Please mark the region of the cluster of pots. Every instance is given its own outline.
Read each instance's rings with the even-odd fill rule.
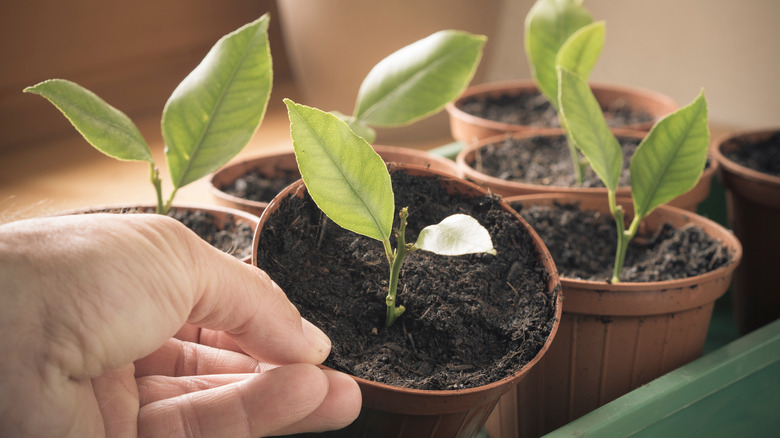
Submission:
[[[459,108],[460,100],[482,94],[516,93],[534,88],[533,84],[515,82],[472,87],[448,107],[452,136],[464,145],[454,161],[420,150],[379,145],[374,148],[386,161],[415,173],[432,175],[473,196],[491,193],[504,197],[500,205],[528,227],[550,279],[547,294],[560,290],[554,302],[556,322],[541,351],[520,370],[505,379],[481,387],[458,390],[423,390],[399,388],[356,377],[363,393],[364,405],[357,422],[332,436],[471,437],[485,426],[491,437],[537,436],[552,430],[700,356],[702,352],[715,301],[726,293],[735,274],[733,293],[739,328],[744,333],[778,318],[778,296],[771,291],[770,272],[780,264],[775,249],[780,243],[777,225],[780,221],[780,177],[765,175],[729,160],[724,153],[742,145],[746,137],[757,143],[775,134],[777,130],[734,134],[712,143],[709,163],[697,187],[665,206],[660,207],[646,220],[649,231],[665,222],[677,226],[694,222],[733,254],[731,263],[708,273],[685,279],[647,283],[617,283],[577,280],[560,276],[543,242],[512,206],[546,205],[556,202],[576,202],[584,209],[607,211],[605,188],[555,187],[507,181],[479,172],[473,164],[486,147],[498,148],[508,138],[519,139],[537,136],[563,136],[559,127],[537,128],[496,122],[467,114]],[[298,171],[292,150],[230,163],[211,176],[211,190],[219,206],[213,209],[251,223],[256,229],[252,252],[256,255],[257,237],[284,197],[306,190],[299,181],[272,200],[254,201],[227,194],[223,188],[251,170],[269,178]],[[673,100],[648,91],[595,85],[594,93],[605,108],[610,100],[621,99],[658,119],[677,108]],[[734,231],[696,214],[697,207],[709,194],[711,181],[717,173],[727,190],[730,226]],[[641,139],[651,123],[618,128],[621,134]],[[631,197],[626,187],[617,193],[623,202]],[[623,206],[630,212],[630,202]]]

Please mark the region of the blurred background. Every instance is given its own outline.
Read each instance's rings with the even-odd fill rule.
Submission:
[[[60,135],[75,135],[68,123],[42,99],[21,93],[24,87],[52,77],[69,78],[89,88],[133,117],[157,116],[177,83],[195,66],[218,37],[268,11],[272,16],[270,35],[274,60],[276,90],[285,85],[305,103],[350,113],[360,82],[373,64],[398,48],[443,28],[458,28],[490,36],[476,82],[531,78],[523,49],[523,22],[533,0],[398,0],[394,2],[357,0],[144,0],[109,2],[97,0],[40,0],[31,2],[3,2],[0,6],[0,79],[0,150],[28,147]],[[584,2],[596,20],[607,21],[606,47],[592,75],[592,81],[638,86],[666,94],[685,104],[704,86],[709,99],[711,122],[728,130],[770,126],[780,124],[780,28],[780,2],[773,0],[655,0],[588,0]],[[380,132],[379,140],[403,142],[411,137],[447,139],[446,118],[442,115],[422,128],[392,135]],[[270,105],[272,110],[286,96],[277,94]]]

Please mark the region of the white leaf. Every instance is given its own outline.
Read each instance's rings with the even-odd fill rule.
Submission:
[[[484,252],[496,255],[489,233],[477,220],[470,216],[462,214],[455,214],[444,219],[439,224],[428,226],[421,231],[415,244],[417,248],[438,254],[450,256]]]

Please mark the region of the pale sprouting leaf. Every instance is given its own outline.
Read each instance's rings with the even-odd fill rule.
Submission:
[[[256,131],[265,113],[272,85],[272,64],[267,32],[270,18],[266,15],[221,38],[212,48],[203,60],[176,88],[163,109],[162,130],[166,146],[166,155],[174,187],[178,188],[197,180],[222,166],[244,148]]]
[[[573,33],[582,27],[593,22],[591,15],[582,5],[582,0],[538,0],[531,8],[525,20],[524,39],[526,55],[530,65],[532,75],[539,89],[555,107],[558,95],[557,91],[558,76],[556,70],[556,57],[561,47]]]
[[[606,187],[613,192],[617,190],[622,169],[623,157],[620,145],[608,126],[600,106],[586,81],[572,72],[559,68],[560,81],[559,98],[559,115],[563,121],[570,138],[589,162],[594,171],[600,178]]]
[[[709,140],[708,115],[707,104],[703,90],[692,103],[667,116],[655,124],[636,151],[630,164],[631,178],[631,188],[637,217],[644,217],[658,206],[667,202],[686,192],[696,185],[703,171],[706,162]]]
[[[605,39],[605,24],[603,21],[590,24],[582,27],[572,34],[561,47],[556,58],[556,65],[562,68],[572,72],[587,81],[593,68],[597,61],[602,50]],[[558,105],[558,82],[557,79],[553,87],[551,83],[552,96],[557,96],[551,102],[556,108]]]
[[[475,253],[489,253],[495,255],[496,251],[493,246],[489,233],[477,220],[470,216],[462,214],[455,214],[446,218],[438,224],[427,226],[420,232],[414,246],[420,249],[442,255],[452,256]]]
[[[107,103],[92,92],[73,82],[61,79],[51,79],[30,87],[25,88],[24,92],[37,94],[44,97],[60,110],[82,136],[94,147],[101,152],[116,159],[130,161],[143,161],[153,163],[153,159],[149,147],[136,126],[127,115]]]
[[[480,60],[486,37],[459,31],[448,30],[435,33],[395,52],[378,63],[367,75],[360,87],[354,112],[355,118],[370,126],[385,127],[405,125],[440,111],[446,104],[460,95],[472,79]]]
[[[383,160],[363,138],[355,134],[344,121],[331,114],[284,99],[291,123],[291,133],[298,167],[310,195],[321,210],[337,224],[346,229],[384,242],[390,237],[394,215],[394,199],[390,176]]]

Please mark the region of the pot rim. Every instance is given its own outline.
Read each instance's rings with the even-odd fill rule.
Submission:
[[[561,130],[541,130],[539,131],[527,131],[511,132],[489,137],[472,144],[466,144],[456,156],[456,162],[460,168],[460,171],[465,177],[500,188],[506,192],[507,196],[519,196],[519,194],[508,194],[510,192],[544,193],[551,194],[563,193],[593,196],[606,196],[606,187],[553,186],[501,179],[476,170],[466,158],[473,159],[472,155],[492,144],[499,144],[508,139],[521,139],[537,137],[557,137],[566,136]],[[718,161],[710,156],[709,165],[705,167],[697,185],[710,181],[719,168]],[[611,130],[617,137],[630,137],[642,140],[648,133],[640,130],[621,128],[612,128]],[[617,197],[630,197],[631,193],[630,186],[620,186],[617,191]]]
[[[726,157],[722,150],[722,148],[730,145],[734,141],[739,139],[754,138],[762,139],[780,132],[780,127],[775,128],[771,128],[744,130],[734,132],[721,135],[716,141],[711,144],[710,151],[712,158],[721,165],[722,171],[727,171],[731,173],[760,184],[780,187],[780,176],[776,176],[755,170],[738,163]]]
[[[236,180],[225,175],[231,175],[234,170],[258,168],[260,164],[266,161],[277,160],[277,161],[288,160],[295,161],[295,155],[292,149],[266,154],[262,154],[237,160],[224,166],[211,174],[208,180],[208,190],[215,198],[223,200],[235,205],[247,206],[260,212],[267,207],[270,201],[257,201],[232,195],[219,188]],[[447,168],[454,176],[459,176],[460,169],[455,162],[439,155],[433,154],[425,150],[399,146],[383,145],[371,145],[378,154],[392,154],[400,156],[409,156],[413,155],[424,156],[434,162],[442,168]]]
[[[510,94],[525,91],[538,91],[535,81],[528,79],[516,79],[491,82],[469,86],[457,99],[446,104],[445,109],[452,117],[468,123],[482,126],[499,131],[515,131],[533,129],[558,130],[562,132],[562,128],[539,128],[531,126],[501,122],[476,116],[463,111],[460,106],[463,100],[480,94]],[[589,82],[590,86],[594,93],[603,92],[609,92],[640,97],[657,102],[665,107],[679,109],[678,103],[670,97],[661,93],[640,87],[619,85],[611,83],[599,82]],[[639,129],[646,124],[639,123],[620,127],[627,129]],[[655,121],[663,117],[653,114]]]
[[[530,369],[539,362],[547,351],[558,329],[562,312],[562,297],[560,291],[560,280],[552,258],[538,235],[528,223],[503,200],[499,200],[499,204],[508,212],[514,215],[531,235],[542,263],[546,268],[549,276],[547,290],[556,294],[555,304],[554,324],[542,348],[531,360],[513,374],[482,386],[451,390],[431,390],[404,388],[372,381],[349,374],[360,386],[363,393],[364,402],[369,401],[373,408],[382,409],[388,408],[387,393],[402,394],[409,399],[405,407],[392,407],[392,412],[422,415],[431,408],[431,399],[442,400],[442,405],[447,404],[444,409],[437,409],[436,413],[449,413],[462,411],[474,402],[487,403],[509,390],[512,384],[525,376]],[[456,184],[465,186],[469,192],[481,196],[488,194],[487,190],[475,184],[453,175],[415,165],[391,162],[387,164],[391,171],[401,169],[437,176],[446,184]],[[252,264],[257,267],[257,249],[260,234],[265,223],[281,202],[290,195],[302,196],[306,188],[301,179],[286,188],[271,201],[262,215],[254,236]],[[444,401],[452,397],[457,399]]]

